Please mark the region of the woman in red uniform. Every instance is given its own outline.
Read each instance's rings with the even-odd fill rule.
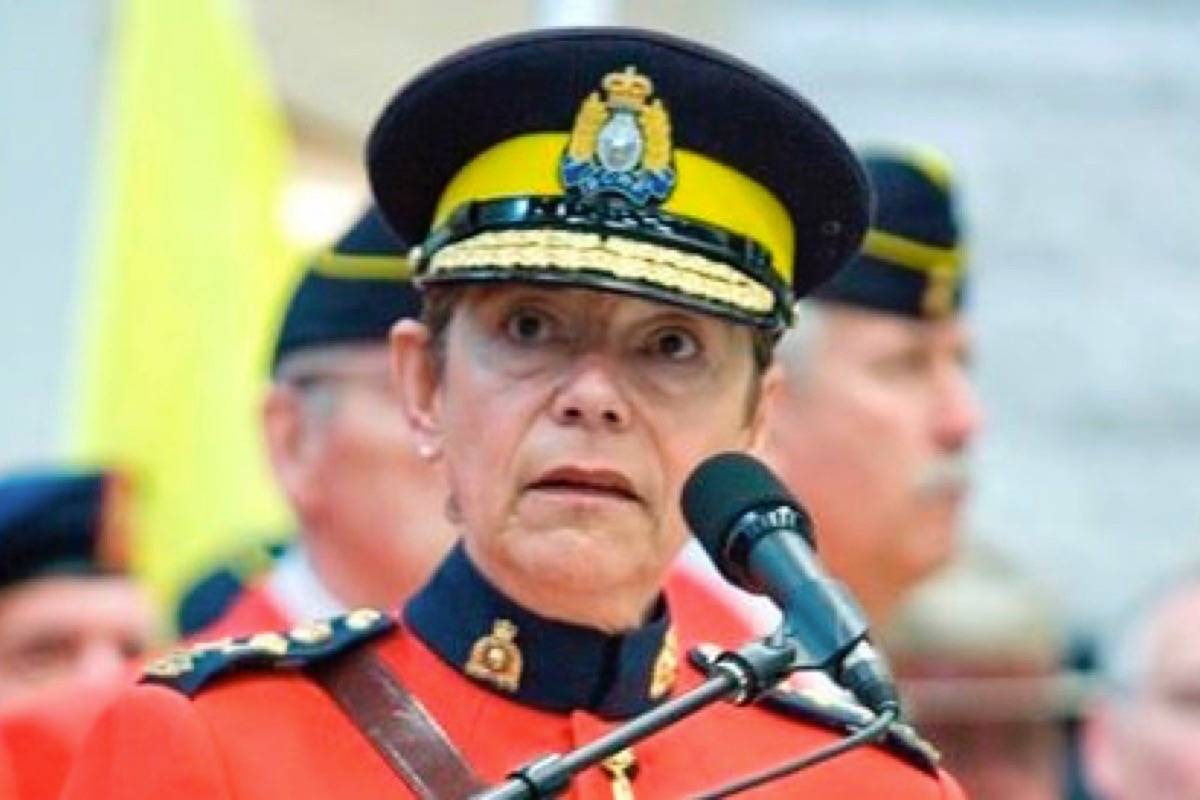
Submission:
[[[840,137],[814,109],[784,86],[745,64],[692,43],[646,32],[596,29],[541,32],[486,43],[437,64],[396,95],[371,134],[368,165],[377,203],[400,237],[424,243],[413,255],[426,296],[423,322],[403,321],[392,332],[393,350],[405,411],[424,451],[443,459],[460,543],[395,621],[367,610],[269,635],[194,648],[162,661],[109,712],[88,744],[65,794],[69,798],[211,797],[215,798],[460,797],[540,755],[576,747],[702,681],[678,652],[705,637],[705,620],[675,620],[661,588],[687,533],[678,508],[681,486],[696,465],[715,452],[749,447],[759,434],[773,340],[790,319],[793,297],[826,279],[858,245],[867,219],[867,193],[861,170]],[[698,792],[836,740],[828,727],[763,710],[718,704],[575,778],[570,797],[678,797]],[[759,790],[763,796],[958,798],[956,785],[935,768],[871,747]]]

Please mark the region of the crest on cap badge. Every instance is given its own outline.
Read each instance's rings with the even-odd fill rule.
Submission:
[[[604,96],[598,91],[592,92],[580,106],[568,144],[560,162],[560,177],[564,187],[587,197],[609,194],[619,195],[638,206],[664,201],[675,187],[676,177],[672,162],[670,119],[661,99],[649,99],[654,90],[651,80],[630,65],[622,72],[610,72],[600,81]]]

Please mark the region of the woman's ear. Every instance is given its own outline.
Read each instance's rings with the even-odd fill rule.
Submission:
[[[416,440],[419,453],[439,453],[441,448],[442,436],[438,399],[440,376],[430,351],[431,338],[427,326],[415,320],[405,319],[395,323],[390,332],[390,344],[394,376],[399,393],[403,411]]]

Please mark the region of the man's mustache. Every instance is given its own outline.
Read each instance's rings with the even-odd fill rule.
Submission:
[[[918,474],[915,483],[916,490],[922,495],[933,496],[951,492],[962,492],[970,487],[972,475],[971,463],[965,451],[959,452],[938,457],[924,466]]]

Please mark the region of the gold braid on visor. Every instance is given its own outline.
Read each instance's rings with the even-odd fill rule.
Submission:
[[[493,147],[471,162],[450,182],[439,203],[432,233],[411,256],[420,284],[494,280],[522,280],[600,287],[691,307],[763,328],[778,329],[790,324],[792,304],[790,282],[793,236],[790,218],[780,203],[760,184],[708,158],[677,149],[675,153],[678,182],[663,204],[639,206],[617,196],[564,193],[555,168],[567,140],[566,134],[528,134]]]

